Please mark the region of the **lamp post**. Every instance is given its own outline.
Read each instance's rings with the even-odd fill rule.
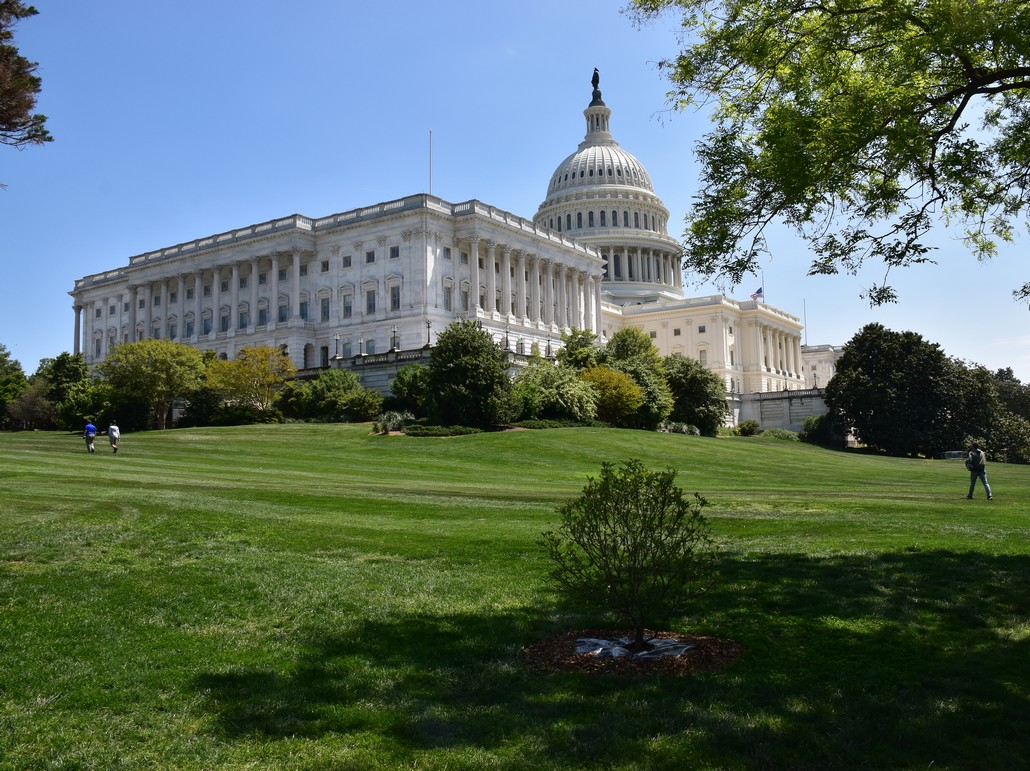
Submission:
[[[429,320],[426,321],[427,333],[427,341],[425,347],[427,348],[431,347],[431,332],[432,322]]]
[[[340,337],[339,333],[334,334],[335,348],[335,353],[332,360],[336,363],[337,368],[339,368],[339,363],[341,358],[340,353]]]
[[[364,352],[363,348],[364,344],[364,340],[363,336],[359,336],[358,340],[359,356],[364,356]]]
[[[396,324],[393,324],[392,331],[391,348],[393,351],[397,351],[399,347],[398,342],[398,329]]]
[[[505,344],[504,348],[506,351],[510,351],[509,328],[508,323],[505,326]]]

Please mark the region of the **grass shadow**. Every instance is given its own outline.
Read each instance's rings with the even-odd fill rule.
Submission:
[[[654,677],[639,679],[527,672],[518,664],[517,649],[558,630],[550,609],[361,620],[343,632],[312,629],[290,671],[245,670],[202,674],[196,682],[224,740],[306,738],[353,733],[375,738],[383,764],[406,763],[444,751],[460,758],[489,757],[494,767],[678,768],[687,765],[726,768],[1025,768],[1030,732],[1030,681],[1025,664],[1030,653],[1030,557],[933,552],[822,557],[792,554],[726,555],[722,565],[723,582],[698,602],[687,631],[731,637],[747,645],[745,656],[728,670],[682,678]]]

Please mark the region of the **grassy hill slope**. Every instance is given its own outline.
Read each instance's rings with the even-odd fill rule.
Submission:
[[[509,432],[440,439],[370,436],[368,426],[287,425],[157,432],[124,436],[120,453],[85,454],[80,438],[50,433],[4,435],[0,464],[0,768],[685,768],[1015,768],[1025,761],[1030,737],[1030,468],[990,464],[994,502],[964,500],[968,476],[959,463],[844,454],[793,443],[740,438],[713,439],[596,429]],[[558,604],[546,585],[547,563],[535,542],[561,501],[576,495],[602,462],[633,458],[677,469],[682,488],[706,496],[715,537],[722,546],[721,581],[678,626],[684,631],[736,639],[747,647],[743,658],[724,672],[639,680],[524,672],[517,659],[520,647],[557,632],[602,624],[604,619]]]

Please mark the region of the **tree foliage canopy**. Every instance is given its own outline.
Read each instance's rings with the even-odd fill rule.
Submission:
[[[252,406],[261,411],[268,411],[276,394],[286,381],[294,376],[296,368],[288,356],[279,347],[258,346],[241,348],[233,360],[212,360],[208,366],[207,375],[208,385],[222,394],[224,398]]]
[[[47,143],[53,139],[45,127],[46,116],[34,113],[36,97],[41,87],[41,80],[36,74],[37,64],[26,59],[13,43],[13,27],[21,20],[37,14],[37,9],[18,0],[0,0],[0,143],[13,146]]]
[[[695,359],[674,353],[663,360],[674,402],[669,418],[696,426],[703,436],[716,436],[730,410],[726,397],[724,383],[720,377],[703,366]]]
[[[204,356],[200,351],[188,345],[162,339],[147,339],[115,346],[106,359],[97,365],[97,370],[115,390],[134,395],[148,405],[158,429],[165,428],[167,414],[174,398],[184,396],[198,387],[202,381],[204,370]]]
[[[438,336],[430,362],[430,377],[439,419],[445,425],[461,425],[480,428],[490,427],[503,420],[511,384],[507,372],[509,364],[506,356],[478,321],[465,319],[453,322]]]
[[[870,285],[865,294],[874,305],[897,299],[886,279],[891,268],[929,261],[928,231],[938,222],[961,228],[970,249],[981,259],[994,255],[999,241],[1011,241],[1030,199],[1030,5],[1024,0],[836,0],[816,3],[794,0],[632,0],[631,7],[642,22],[672,8],[681,12],[685,46],[676,58],[660,63],[675,87],[669,98],[678,109],[696,102],[712,107],[715,127],[698,145],[702,177],[686,234],[686,265],[704,277],[725,276],[736,282],[756,270],[768,247],[763,233],[772,221],[781,221],[808,240],[817,255],[809,274],[856,273],[865,260],[880,260],[886,268],[883,283]],[[1030,299],[1030,282],[1013,294]]]

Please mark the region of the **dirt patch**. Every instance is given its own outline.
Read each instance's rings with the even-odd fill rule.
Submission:
[[[693,644],[692,648],[682,655],[657,658],[602,658],[576,652],[576,639],[594,637],[609,639],[632,634],[625,630],[581,630],[567,632],[525,647],[520,653],[527,669],[543,671],[575,671],[587,674],[611,674],[637,676],[656,674],[684,676],[697,671],[717,671],[735,662],[744,653],[744,648],[739,642],[712,637],[662,632],[648,632],[649,637]]]

